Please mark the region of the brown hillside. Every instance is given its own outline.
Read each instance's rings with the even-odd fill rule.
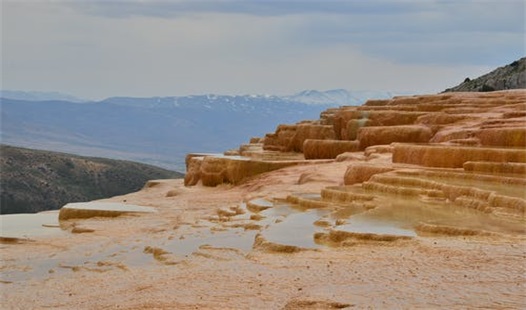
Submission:
[[[182,177],[182,174],[148,165],[127,161],[78,156],[70,154],[36,150],[0,145],[0,171],[1,187],[0,191],[1,205],[1,214],[20,213],[33,213],[48,210],[57,210],[69,202],[87,201],[115,196],[139,190],[148,180],[155,179]]]

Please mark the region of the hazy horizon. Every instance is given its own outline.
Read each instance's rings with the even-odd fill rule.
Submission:
[[[278,95],[271,93],[241,93],[235,94],[213,93],[207,92],[184,95],[173,94],[162,96],[157,95],[145,96],[128,96],[125,94],[105,97],[98,99],[93,99],[85,98],[69,93],[66,91],[40,91],[16,89],[0,89],[0,94],[2,97],[16,99],[17,96],[11,96],[8,94],[17,94],[15,95],[25,94],[29,96],[56,97],[62,97],[67,101],[68,97],[72,101],[103,101],[107,99],[123,97],[124,98],[135,98],[140,99],[157,98],[161,98],[201,96],[229,96],[233,97],[242,96],[259,96],[263,97],[266,96],[284,98],[293,97],[307,91],[316,91],[323,93],[342,90],[347,91],[350,95],[354,95],[358,96],[369,93],[373,94],[377,93],[383,96],[379,96],[383,98],[385,94],[390,93],[394,95],[406,95],[419,94],[411,91],[368,90],[329,89],[322,90],[318,89],[308,89],[300,90],[292,94]],[[36,99],[39,100],[48,100],[46,99]],[[4,93],[8,93],[7,97]]]

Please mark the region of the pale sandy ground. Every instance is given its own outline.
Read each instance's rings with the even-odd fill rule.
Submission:
[[[218,209],[238,206],[240,202],[256,197],[283,198],[294,192],[317,192],[325,186],[341,184],[348,162],[311,166],[296,166],[265,174],[237,187],[223,185],[215,188],[196,187],[184,188],[180,180],[167,181],[135,193],[109,200],[156,207],[159,213],[140,216],[129,216],[112,219],[75,220],[77,227],[95,230],[90,233],[73,234],[67,233],[25,244],[1,245],[2,264],[1,309],[283,309],[329,309],[333,308],[384,309],[464,309],[469,308],[526,309],[526,239],[522,236],[474,237],[417,237],[411,240],[372,244],[367,243],[346,247],[324,247],[292,253],[272,253],[249,248],[257,231],[238,229],[239,239],[248,241],[237,247],[202,246],[197,249],[185,250],[172,246],[214,227],[219,234],[224,225],[207,221]],[[300,185],[297,180],[304,172],[310,175],[310,182]],[[204,240],[196,245],[207,244]]]

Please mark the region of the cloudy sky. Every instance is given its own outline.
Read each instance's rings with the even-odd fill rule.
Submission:
[[[437,92],[459,83],[466,77],[475,77],[525,56],[525,0],[338,0],[269,1],[257,0],[163,0],[90,1],[86,0],[2,0],[2,89],[14,90],[58,91],[89,99],[100,99],[111,96],[162,96],[212,93],[223,94],[291,94],[306,89],[388,90],[392,91]]]

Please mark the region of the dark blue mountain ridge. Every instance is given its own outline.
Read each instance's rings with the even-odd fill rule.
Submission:
[[[85,102],[89,100],[82,99],[69,94],[65,94],[60,92],[29,91],[11,90],[0,90],[0,97],[5,98],[22,100],[33,101],[40,101],[59,100],[73,102]]]
[[[174,170],[184,171],[184,157],[189,152],[218,152],[237,147],[254,136],[264,136],[265,133],[274,131],[277,125],[285,123],[293,123],[307,119],[317,119],[320,113],[329,107],[341,105],[335,97],[316,92],[314,100],[306,94],[301,94],[303,102],[293,96],[285,97],[262,95],[203,95],[172,97],[151,97],[147,98],[113,97],[95,102],[71,102],[58,100],[40,101],[20,100],[1,98],[1,139],[3,144],[46,150],[65,152],[79,155],[104,157],[142,162]],[[326,101],[320,100],[320,96],[326,97]],[[390,94],[376,97],[386,97]]]

